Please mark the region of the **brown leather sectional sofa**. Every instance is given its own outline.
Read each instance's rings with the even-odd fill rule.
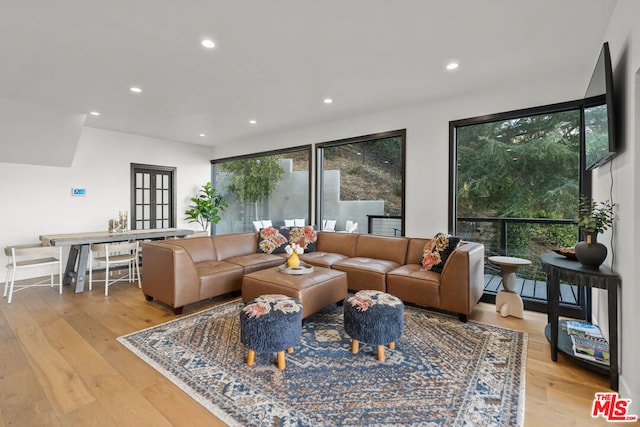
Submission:
[[[437,309],[458,313],[464,322],[481,297],[484,285],[484,245],[473,242],[463,242],[452,252],[441,273],[424,270],[419,264],[425,244],[432,239],[387,237],[370,235],[327,232],[318,232],[316,250],[299,256],[304,261],[312,265],[344,271],[347,275],[349,289],[353,291],[368,289],[381,290],[397,296],[406,302]],[[176,314],[180,314],[185,305],[241,289],[243,274],[283,264],[286,254],[257,253],[258,233],[251,232],[144,243],[142,247],[143,265],[142,289],[148,300],[157,299],[173,307]]]

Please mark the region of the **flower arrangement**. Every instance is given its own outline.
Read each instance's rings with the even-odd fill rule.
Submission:
[[[303,247],[295,243],[291,243],[285,247],[285,252],[290,256],[294,253],[298,254],[299,255],[303,253],[304,251]]]
[[[599,202],[583,198],[582,198],[580,202],[577,221],[580,228],[587,233],[601,233],[612,227],[614,216],[613,209],[615,205],[608,200],[604,202]]]

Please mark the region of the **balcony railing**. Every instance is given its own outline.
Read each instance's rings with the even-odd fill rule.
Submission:
[[[523,298],[526,308],[541,311],[546,311],[546,276],[541,267],[540,255],[563,246],[573,246],[577,240],[578,230],[576,221],[571,219],[468,217],[458,217],[457,222],[456,234],[466,240],[484,243],[486,257],[497,255],[518,257],[531,260],[532,266],[519,268],[517,273],[519,286],[517,290]],[[564,314],[579,317],[584,314],[586,294],[580,287],[572,284],[561,284],[561,304],[567,309]],[[502,289],[500,281],[500,268],[486,260],[485,265],[485,295],[482,300],[492,302],[497,292]]]

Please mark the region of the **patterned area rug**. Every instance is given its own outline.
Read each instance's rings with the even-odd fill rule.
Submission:
[[[286,357],[287,368],[282,372],[276,368],[276,354],[257,354],[253,367],[245,365],[246,350],[240,342],[239,313],[243,303],[235,301],[118,338],[120,342],[176,384],[225,423],[234,426],[359,426],[364,425],[485,426],[521,426],[524,418],[524,392],[527,334],[473,322],[462,323],[455,317],[406,306],[404,334],[397,342],[395,350],[385,349],[386,360],[381,364],[375,357],[375,349],[362,343],[359,354],[351,354],[350,338],[344,334],[342,308],[334,305],[305,319],[301,345]]]

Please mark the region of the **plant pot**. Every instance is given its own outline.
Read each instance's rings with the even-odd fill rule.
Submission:
[[[591,233],[586,235],[586,241],[578,242],[575,246],[575,254],[579,262],[585,266],[593,268],[598,268],[603,263],[607,256],[607,250],[606,246],[596,241],[597,237],[597,233]]]

